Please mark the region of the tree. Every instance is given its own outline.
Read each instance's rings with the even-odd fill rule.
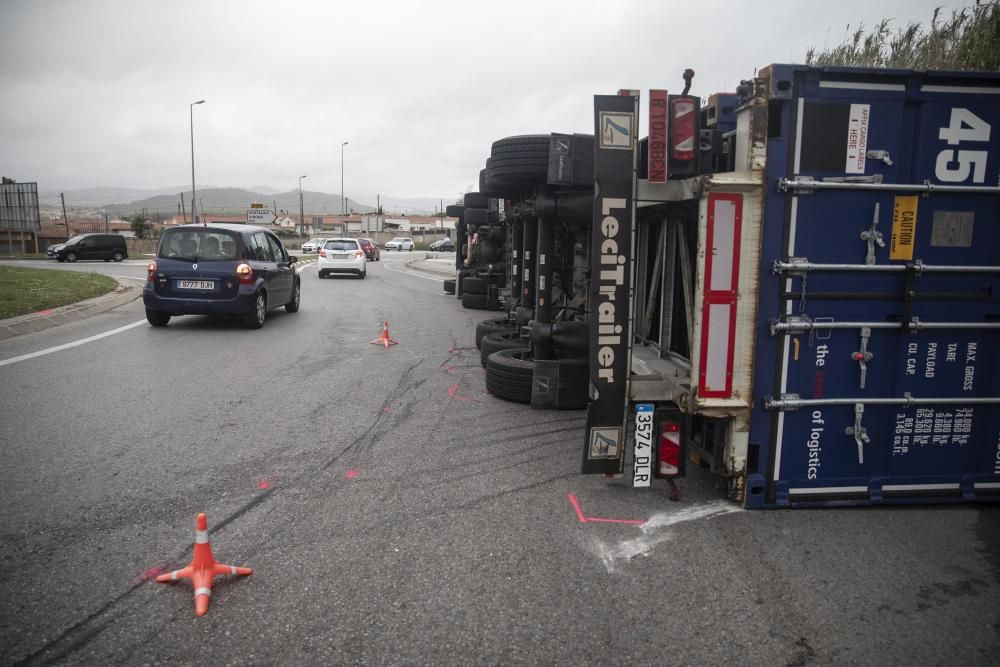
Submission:
[[[913,69],[1000,71],[1000,46],[996,43],[1000,34],[1000,0],[977,0],[974,6],[952,11],[950,17],[942,18],[941,7],[935,9],[927,31],[917,22],[911,22],[893,32],[890,28],[890,20],[886,19],[867,31],[864,25],[860,25],[839,45],[828,50],[818,51],[812,47],[806,53],[806,64]]]
[[[130,217],[126,216],[125,219],[131,223],[131,228],[137,239],[145,239],[150,237],[151,226],[147,220],[140,214],[137,214]]]
[[[13,184],[16,182],[15,179],[4,176],[2,178],[2,184]]]

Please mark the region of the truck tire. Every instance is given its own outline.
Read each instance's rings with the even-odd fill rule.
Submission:
[[[466,291],[462,296],[462,306],[468,309],[485,310],[490,309],[488,296],[484,294],[473,294]],[[465,280],[468,282],[469,278]]]
[[[462,219],[464,212],[464,205],[450,205],[446,207],[446,215],[449,217],[456,217]]]
[[[517,331],[507,331],[489,334],[483,337],[480,343],[481,361],[481,365],[485,368],[487,359],[492,353],[507,349],[527,349],[528,343],[522,339]]]
[[[478,192],[472,192],[464,194],[464,204],[467,209],[473,208],[480,209],[487,209],[489,206],[489,198],[485,195]]]
[[[490,319],[479,322],[476,326],[475,335],[476,346],[479,350],[482,338],[487,335],[500,332],[508,332],[514,329],[515,322],[506,318],[499,318],[495,319]]]
[[[482,194],[492,198],[502,198],[504,193],[491,191],[487,186],[486,175],[486,169],[481,169],[479,177],[479,192]],[[487,167],[489,164],[491,160],[487,159]]]
[[[463,294],[480,295],[486,295],[488,284],[486,279],[481,277],[472,277],[470,276],[465,279],[463,283]]]
[[[522,183],[537,184],[546,183],[548,174],[550,134],[543,135],[525,135],[508,137],[497,141],[492,144],[491,156],[487,164],[486,175],[487,189],[506,191],[509,185]]]
[[[530,403],[531,397],[531,387],[534,363],[529,352],[524,349],[506,349],[491,354],[487,359],[485,374],[486,388],[497,397],[507,400],[524,403]]]
[[[465,211],[465,215],[463,220],[467,225],[475,227],[488,225],[488,213],[486,209],[482,208],[475,208],[467,207]]]
[[[447,279],[443,281],[443,291],[448,294],[455,294],[456,287],[456,283],[455,279]]]

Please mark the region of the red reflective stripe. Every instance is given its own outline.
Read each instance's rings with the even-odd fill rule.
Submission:
[[[711,193],[708,199],[708,219],[706,241],[707,248],[703,295],[701,331],[701,348],[699,358],[699,396],[707,398],[725,398],[731,396],[732,388],[736,327],[741,226],[743,197],[739,194]],[[715,222],[716,204],[721,201],[730,201],[735,209],[732,232],[732,258],[730,283],[718,289],[712,289],[713,264],[716,244]],[[729,319],[724,363],[726,371],[724,388],[707,387],[707,371],[711,354],[719,351],[709,349],[709,334],[711,330],[711,308],[714,304],[728,306]],[[711,363],[718,363],[718,359],[713,359]]]
[[[696,105],[692,100],[684,99],[673,99],[671,103],[670,131],[671,139],[671,154],[674,159],[683,160],[690,160],[694,158],[696,145],[695,124]]]

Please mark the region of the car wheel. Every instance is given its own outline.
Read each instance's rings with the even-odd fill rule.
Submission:
[[[510,332],[516,327],[516,321],[505,318],[499,318],[495,319],[490,319],[480,322],[476,325],[475,334],[476,348],[480,348],[481,341],[484,336],[495,333]]]
[[[168,323],[171,317],[172,316],[168,313],[146,309],[145,313],[147,321],[154,327],[165,327]]]
[[[443,291],[448,294],[454,294],[456,287],[456,283],[455,279],[447,279],[443,281]]]
[[[285,305],[286,312],[291,313],[299,312],[301,292],[301,283],[296,279],[293,289],[293,296],[291,301]]]
[[[260,329],[263,325],[266,317],[267,303],[266,293],[261,290],[257,292],[254,308],[243,315],[243,322],[245,327],[251,329]]]
[[[123,261],[124,257],[124,254],[120,251],[115,251],[113,258],[115,262],[119,262]]]
[[[483,337],[480,343],[481,361],[481,365],[485,368],[488,357],[495,352],[507,349],[527,349],[528,345],[526,341],[522,339],[517,331],[508,331],[489,334]]]
[[[326,273],[324,271],[320,270],[318,273],[318,277],[319,279],[323,279],[326,277]]]
[[[362,271],[359,274],[360,279],[365,279],[367,274],[367,270],[366,269]]]
[[[110,262],[110,258],[104,258],[103,262],[104,261],[106,262]]]
[[[77,257],[76,253],[71,252],[66,255],[66,261],[73,263],[77,261]]]
[[[65,258],[61,257],[57,257],[57,261],[60,263],[64,263],[66,260]]]

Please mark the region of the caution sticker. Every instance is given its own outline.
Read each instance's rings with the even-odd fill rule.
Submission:
[[[911,261],[913,257],[917,216],[918,196],[896,196],[893,211],[893,221],[889,256],[890,260],[898,260]]]

